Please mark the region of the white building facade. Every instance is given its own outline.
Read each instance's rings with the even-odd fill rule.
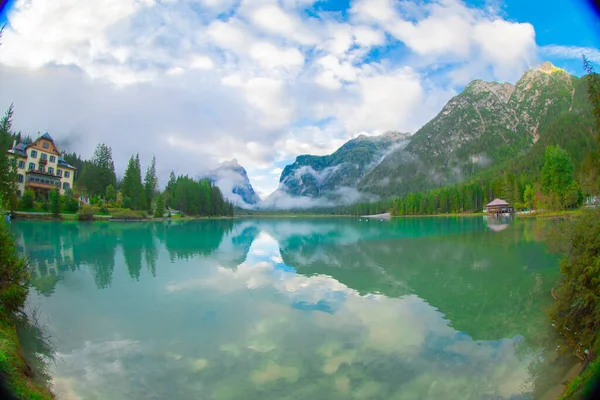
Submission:
[[[36,193],[36,198],[39,193],[45,196],[53,189],[58,189],[62,195],[67,190],[73,188],[74,177],[76,169],[72,166],[65,162],[49,134],[45,133],[32,142],[17,143],[13,142],[12,148],[8,150],[9,156],[17,167],[17,194],[20,199],[25,190],[30,189]]]

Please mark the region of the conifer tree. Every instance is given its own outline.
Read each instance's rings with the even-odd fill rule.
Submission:
[[[0,204],[0,205],[5,207],[9,205],[9,203],[13,206],[15,205],[16,189],[15,179],[16,175],[16,164],[8,157],[7,152],[10,148],[12,144],[12,136],[11,132],[13,112],[13,106],[12,103],[2,119],[0,119],[0,197],[4,200],[6,204]]]
[[[152,201],[158,184],[158,180],[156,174],[156,169],[155,164],[157,159],[153,156],[152,160],[150,165],[146,171],[145,179],[144,180],[145,196],[146,206],[149,213],[151,213],[152,205]],[[164,202],[163,207],[164,209]]]

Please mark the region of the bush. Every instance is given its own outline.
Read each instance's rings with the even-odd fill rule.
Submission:
[[[92,207],[88,205],[84,205],[81,209],[77,214],[77,216],[78,220],[85,221],[93,220],[94,218],[94,212]]]
[[[69,190],[65,191],[64,198],[64,207],[65,211],[70,212],[77,212],[79,208],[78,200],[71,189],[67,189]]]
[[[549,247],[564,252],[566,256],[560,261],[561,279],[554,292],[557,300],[549,312],[551,318],[555,323],[557,328],[577,354],[583,356],[600,349],[594,349],[594,344],[600,331],[600,209],[586,211],[579,217],[559,224],[548,238]]]
[[[18,256],[16,249],[14,245],[14,241],[6,223],[2,220],[0,224],[0,305],[3,312],[14,313],[22,310],[27,296],[28,290],[29,275],[26,262]],[[3,209],[1,214],[3,215]]]
[[[34,190],[28,189],[26,190],[25,190],[22,196],[21,202],[20,206],[21,205],[22,209],[30,209],[34,208],[35,195],[33,191]]]
[[[99,208],[99,212],[103,214],[107,214],[109,213],[108,208],[104,205],[103,205]]]
[[[125,209],[123,209],[118,211],[114,211],[111,215],[113,219],[134,220],[147,218],[147,215],[145,211],[137,211]]]
[[[61,196],[58,191],[57,189],[53,190],[49,193],[50,201],[50,212],[51,210],[53,216],[55,217],[59,217],[61,212],[62,204],[61,200]]]

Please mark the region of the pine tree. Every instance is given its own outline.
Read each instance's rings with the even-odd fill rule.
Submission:
[[[114,163],[112,157],[112,148],[103,143],[99,143],[96,148],[93,156],[90,162],[85,165],[80,178],[82,185],[94,196],[98,195],[103,196],[105,195],[107,187],[110,185],[116,186],[116,177]]]
[[[129,160],[128,165],[125,171],[121,185],[121,190],[123,201],[123,207],[128,208],[136,209],[137,202],[136,199],[136,161],[133,155]]]
[[[176,183],[176,179],[175,175],[173,171],[171,171],[168,182],[165,189],[165,203],[166,207],[171,208],[175,207],[174,206],[173,200],[174,194],[174,190]]]
[[[11,105],[0,122],[0,196],[6,204],[0,204],[0,207],[7,207],[10,202],[11,208],[16,208],[16,186],[15,182],[16,174],[16,160],[11,160],[8,156],[7,152],[10,148],[12,144],[12,136],[11,132],[13,112],[13,105]]]
[[[139,157],[139,154],[136,154],[135,163],[136,172],[135,177],[136,177],[135,182],[135,205],[136,203],[135,210],[145,210],[147,209],[145,188],[142,182],[141,173],[141,165]]]
[[[149,213],[151,213],[152,203],[153,198],[158,184],[158,180],[156,174],[156,169],[155,165],[156,161],[155,157],[153,156],[151,163],[146,172],[145,179],[144,178],[145,196],[146,206]],[[164,209],[164,203],[163,206]]]
[[[159,193],[156,200],[156,204],[154,216],[158,218],[162,218],[164,216],[165,212],[165,204],[164,197],[165,199],[165,194],[161,194]]]
[[[564,208],[567,202],[567,195],[573,183],[573,164],[568,153],[559,146],[547,146],[545,154],[545,161],[542,170],[542,190],[549,199],[549,208]]]
[[[113,185],[111,183],[106,189],[105,196],[105,200],[109,202],[112,202],[116,200],[116,191]]]

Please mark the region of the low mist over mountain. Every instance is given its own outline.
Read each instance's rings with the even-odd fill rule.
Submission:
[[[369,136],[361,135],[347,142],[332,154],[324,156],[302,155],[297,157],[294,163],[285,167],[281,175],[279,188],[264,201],[262,205],[266,207],[288,208],[297,206],[302,207],[313,205],[323,205],[334,202],[339,203],[350,203],[363,199],[364,195],[356,191],[357,185],[369,171],[378,165],[390,151],[404,147],[407,143],[408,133],[389,132],[378,136]],[[321,199],[321,202],[311,202],[310,199]]]
[[[253,188],[249,180],[246,170],[238,163],[236,159],[221,163],[219,167],[206,174],[206,178],[210,179],[213,183],[219,187],[225,197],[235,205],[243,207],[252,206],[259,202],[260,198]]]
[[[533,147],[537,156],[542,153],[546,145],[557,143],[569,147],[586,142],[587,122],[578,118],[589,106],[586,91],[586,82],[547,62],[536,68],[528,70],[515,84],[476,80],[469,83],[461,93],[450,100],[436,116],[413,135],[392,132],[373,137],[361,136],[349,141],[329,156],[300,155],[293,164],[286,166],[281,175],[279,189],[261,204],[265,207],[298,208],[350,203],[390,197],[460,181],[500,162],[525,155],[533,156],[530,151]],[[564,131],[565,126],[578,126],[569,138]]]
[[[578,113],[580,108],[585,106],[585,89],[584,82],[547,62],[538,68],[529,70],[513,85],[508,83],[486,82],[479,80],[472,81],[461,93],[450,100],[438,115],[414,134],[406,148],[392,152],[359,183],[359,190],[384,196],[397,195],[459,181],[481,169],[503,160],[526,153],[541,137],[552,122],[568,113]],[[583,95],[584,102],[578,102],[577,94]]]

